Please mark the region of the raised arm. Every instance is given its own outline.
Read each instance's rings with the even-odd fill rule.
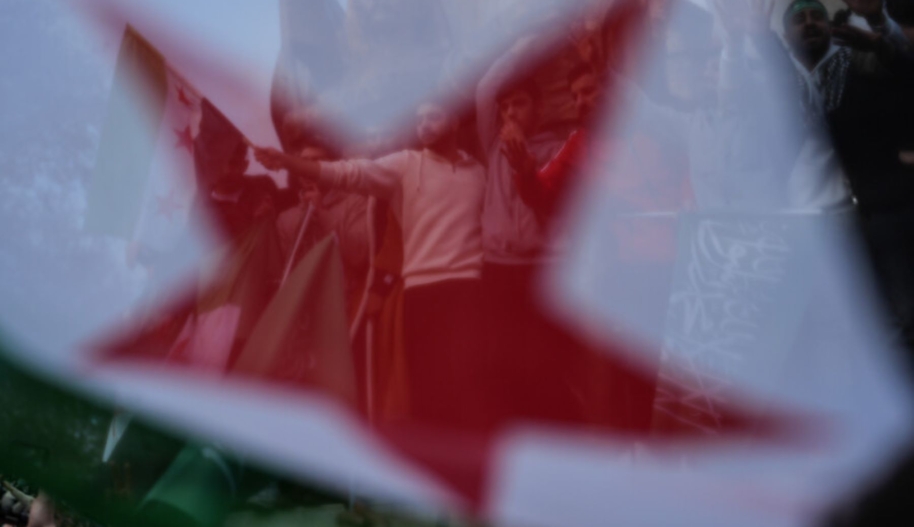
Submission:
[[[298,177],[343,191],[379,197],[383,199],[390,199],[399,187],[401,176],[402,154],[393,154],[377,160],[348,160],[332,162],[317,162],[290,155],[272,148],[257,148],[256,153],[257,160],[270,170],[287,169],[292,177]]]
[[[886,73],[911,77],[914,73],[914,52],[911,44],[900,27],[885,11],[884,2],[862,2],[858,1],[845,1],[853,12],[865,18],[873,31],[866,31],[847,24],[835,26],[832,30],[834,37],[841,43],[860,51],[872,54],[859,64],[864,73]]]

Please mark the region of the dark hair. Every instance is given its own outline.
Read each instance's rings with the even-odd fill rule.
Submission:
[[[496,95],[496,102],[500,104],[504,100],[516,93],[526,93],[535,101],[540,100],[541,94],[540,88],[536,79],[532,76],[526,76],[505,84],[500,88]]]

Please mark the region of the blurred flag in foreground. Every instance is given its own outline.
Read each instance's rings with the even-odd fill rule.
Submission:
[[[0,430],[20,456],[0,457],[2,467],[37,481],[70,505],[104,521],[185,522],[206,525],[260,521],[237,511],[289,512],[289,521],[345,522],[344,503],[361,523],[371,516],[352,504],[360,500],[418,513],[463,515],[506,525],[812,525],[888,467],[910,436],[910,398],[855,235],[853,204],[804,201],[789,191],[826,176],[828,151],[810,93],[797,90],[795,65],[769,23],[782,17],[751,2],[547,2],[329,2],[268,4],[282,17],[283,39],[269,101],[219,98],[195,87],[234,81],[199,65],[206,52],[180,48],[180,31],[123,8],[121,2],[87,2],[89,16],[107,32],[126,23],[86,207],[82,237],[121,237],[143,269],[141,301],[80,329],[80,345],[43,346],[32,325],[8,328],[3,388],[14,403]],[[239,114],[272,124],[284,152],[254,145],[226,116]],[[288,497],[288,480],[321,486],[338,497],[322,501]],[[287,176],[251,174],[251,147],[265,166],[286,163]],[[389,386],[406,399],[395,414],[381,408]],[[139,418],[107,420],[112,405]],[[334,192],[369,194],[364,206]],[[400,266],[381,264],[392,244]],[[78,452],[67,464],[58,452]]]

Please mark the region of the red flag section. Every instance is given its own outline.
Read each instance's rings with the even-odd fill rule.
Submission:
[[[796,421],[773,409],[758,412],[747,398],[716,406],[714,417],[690,415],[682,420],[654,414],[658,389],[668,398],[674,389],[659,385],[657,366],[632,365],[620,340],[614,346],[584,338],[551,314],[540,294],[546,258],[530,265],[484,265],[450,274],[458,278],[430,289],[432,278],[409,275],[409,268],[438,249],[423,246],[416,231],[438,228],[424,223],[423,211],[410,209],[406,201],[435,191],[421,171],[440,161],[433,150],[438,144],[410,145],[421,153],[417,179],[385,180],[398,169],[383,159],[365,169],[357,160],[340,169],[340,181],[367,172],[374,179],[362,186],[354,184],[343,190],[377,191],[378,210],[371,209],[372,243],[367,243],[373,268],[363,301],[367,315],[359,321],[347,313],[340,253],[334,227],[304,219],[299,234],[319,229],[331,236],[318,244],[305,243],[304,255],[281,284],[286,257],[278,247],[275,212],[284,198],[272,182],[235,174],[199,174],[203,166],[212,167],[239,149],[192,140],[189,129],[175,131],[178,147],[193,149],[199,178],[205,178],[210,194],[197,200],[228,235],[211,268],[201,270],[198,291],[183,294],[181,301],[155,311],[102,346],[95,354],[99,367],[121,363],[163,364],[174,368],[191,368],[203,374],[254,379],[267,385],[295,389],[338,401],[404,457],[434,473],[478,510],[488,497],[494,449],[502,436],[516,429],[533,427],[633,441],[747,437],[765,440],[788,439],[801,430]],[[589,163],[622,158],[633,167],[646,151],[650,177],[673,179],[675,168],[664,166],[649,154],[659,148],[641,136],[611,147],[587,117],[616,115],[619,87],[607,67],[586,71],[575,77],[567,57],[602,56],[598,63],[618,66],[641,44],[648,14],[644,2],[626,2],[612,8],[597,28],[587,27],[572,45],[560,40],[548,52],[526,57],[528,63],[504,84],[539,93],[544,76],[563,64],[572,85],[588,75],[599,91],[588,114],[572,129],[594,128],[572,141],[587,141],[585,146],[573,146],[570,159],[547,157],[519,186],[548,191],[561,187],[531,220],[543,223],[535,228],[552,231],[569,189],[579,184]],[[634,264],[656,268],[667,281],[673,265],[675,233],[663,227],[630,232],[621,238]],[[681,179],[660,196],[632,180],[615,182],[622,200],[642,204],[652,198],[671,206],[683,207],[691,198]],[[300,184],[296,167],[289,166],[293,201],[322,203],[329,191],[325,179],[312,187]],[[325,150],[307,154],[328,162],[355,145],[308,145]],[[405,238],[385,261],[382,239]],[[454,168],[450,178],[475,162],[462,159],[441,162]],[[441,117],[434,113],[419,125],[419,139]],[[473,108],[445,108],[452,115],[474,115]],[[656,364],[660,352],[638,351]],[[400,393],[401,404],[391,404],[390,393]],[[543,200],[528,199],[526,206],[536,208]],[[466,180],[451,182],[455,193]],[[305,159],[305,148],[290,153]]]

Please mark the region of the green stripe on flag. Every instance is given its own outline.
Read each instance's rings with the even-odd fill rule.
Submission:
[[[112,410],[104,406],[75,395],[28,371],[7,358],[9,346],[5,341],[0,354],[0,447],[0,472],[7,476],[22,478],[89,518],[112,525],[129,525],[135,522],[135,513],[144,492],[132,492],[124,486],[123,472],[113,465],[102,462],[101,455]],[[135,422],[132,433],[145,436],[142,442],[134,443],[131,448],[142,446],[140,450],[122,449],[120,455],[129,456],[133,462],[130,472],[133,486],[151,486],[171,460],[183,442]]]
[[[279,483],[283,494],[274,509],[260,509],[263,514],[279,514],[286,509],[346,503],[345,498],[294,483],[283,477],[245,466],[237,459],[205,445],[188,444],[185,438],[135,417],[107,464],[102,459],[109,423],[116,409],[77,394],[28,370],[10,358],[11,342],[0,337],[0,474],[7,479],[23,479],[32,487],[42,489],[59,503],[92,521],[105,526],[206,527],[220,525],[230,512],[250,509],[245,500],[271,482]]]

